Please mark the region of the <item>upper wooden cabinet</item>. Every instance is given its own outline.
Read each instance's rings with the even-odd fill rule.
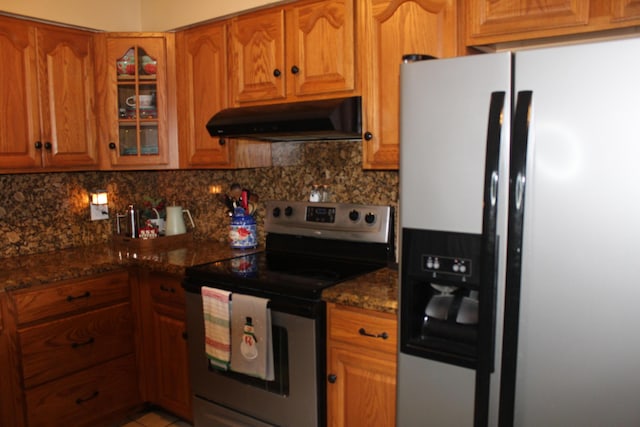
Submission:
[[[403,55],[416,53],[431,55],[439,58],[455,56],[457,51],[456,0],[364,0],[359,2],[358,16],[360,76],[362,83],[363,111],[363,130],[365,137],[363,143],[363,168],[368,169],[399,169],[399,139],[400,65]]]
[[[233,168],[271,166],[271,144],[264,142],[214,138],[208,132],[205,125],[213,115],[228,106],[228,86],[227,23],[226,21],[200,26],[176,33],[177,66],[178,70],[177,91],[180,156],[180,167],[185,168]]]
[[[518,2],[508,1],[471,0],[463,3],[466,10],[466,44],[470,46],[514,42],[533,39],[572,35],[582,33],[610,30],[638,25],[640,24],[640,2],[633,0],[616,0],[600,1],[578,0],[548,0],[543,2],[528,0]]]
[[[97,169],[98,163],[94,91],[93,44],[93,33],[66,28],[52,26],[0,16],[0,50],[2,54],[4,71],[0,77],[0,97],[5,106],[0,117],[0,171],[65,170],[82,170]]]
[[[274,8],[233,18],[230,27],[230,93],[232,105],[269,102],[280,100],[312,97],[316,98],[342,95],[356,90],[355,68],[354,19],[353,0],[300,1],[283,8]]]
[[[120,34],[100,35],[100,46],[102,51],[98,58],[100,82],[100,104],[102,111],[101,147],[102,159],[102,167],[106,169],[159,169],[177,167],[178,163],[177,142],[174,134],[176,126],[171,126],[171,120],[175,120],[175,85],[170,87],[170,79],[174,68],[173,53],[173,35],[164,33]]]

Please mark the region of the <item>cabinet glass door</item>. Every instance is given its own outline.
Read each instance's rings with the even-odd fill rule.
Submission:
[[[159,154],[157,89],[158,91],[157,73],[157,59],[150,55],[141,46],[131,46],[124,51],[116,61],[117,83],[117,93],[119,152],[119,156],[146,156]]]

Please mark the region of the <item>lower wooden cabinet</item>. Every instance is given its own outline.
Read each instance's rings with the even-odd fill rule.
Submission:
[[[328,425],[332,427],[364,426],[395,427],[396,407],[397,326],[396,315],[331,304],[328,304],[327,329],[328,338],[327,347],[327,389]]]
[[[152,363],[145,363],[147,371],[146,378],[148,394],[147,400],[180,417],[189,421],[193,420],[188,364],[186,325],[185,296],[184,290],[181,285],[181,277],[169,275],[157,272],[141,272],[140,283],[143,290],[142,301],[147,307],[141,310],[147,317],[144,328],[152,336],[145,338],[145,347],[146,359]]]
[[[132,408],[142,403],[139,390],[134,340],[133,312],[129,290],[129,274],[123,270],[85,278],[19,290],[8,294],[8,303],[12,308],[12,316],[6,320],[8,340],[16,347],[10,349],[15,358],[8,360],[17,372],[8,379],[20,376],[14,388],[14,417],[21,418],[20,412],[24,411],[24,419],[17,419],[13,425],[42,426],[97,426],[106,425]]]

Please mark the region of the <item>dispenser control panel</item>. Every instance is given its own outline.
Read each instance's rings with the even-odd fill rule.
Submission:
[[[422,267],[423,271],[442,274],[450,274],[458,276],[463,276],[470,277],[472,274],[472,260],[467,258],[452,257],[428,254],[422,254]]]

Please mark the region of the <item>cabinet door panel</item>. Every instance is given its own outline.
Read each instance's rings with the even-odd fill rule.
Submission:
[[[0,169],[36,168],[41,166],[41,153],[35,149],[35,143],[39,138],[39,114],[36,63],[36,40],[34,28],[11,18],[0,17],[0,52],[2,53],[3,71],[0,77],[0,99],[3,105],[0,117]]]
[[[290,51],[290,58],[286,72],[290,74],[292,83],[294,87],[291,92],[297,96],[355,90],[355,76],[354,9],[352,0],[335,0],[311,3],[292,7],[289,16],[288,27],[292,30],[287,40],[291,42],[291,46],[286,46]],[[294,75],[291,70],[294,66],[299,69]]]
[[[94,109],[94,97],[93,40],[92,35],[62,28],[37,27],[39,58],[39,78],[41,91],[43,134],[43,142],[52,144],[50,149],[45,146],[46,165],[56,167],[97,167],[97,150],[96,121]]]
[[[498,36],[494,41],[516,40],[521,38],[513,35],[543,30],[557,29],[588,24],[589,2],[585,0],[547,0],[543,2],[531,0],[517,1],[500,1],[474,0],[469,3],[470,34],[471,40],[476,37],[503,35],[502,39]]]
[[[231,22],[231,73],[232,103],[236,104],[246,102],[266,101],[286,98],[286,83],[284,37],[284,10],[278,9],[265,11],[254,13],[236,18]]]
[[[451,0],[430,1],[418,0],[366,0],[359,12],[359,27],[361,36],[359,45],[363,92],[363,131],[372,133],[370,140],[364,142],[363,157],[363,165],[365,169],[398,169],[399,121],[399,68],[403,55],[412,53],[427,54],[440,58],[455,56],[457,47],[457,33],[455,7],[455,2]]]
[[[210,136],[205,125],[214,114],[227,107],[228,103],[227,80],[227,49],[226,24],[214,24],[186,31],[177,37],[180,69],[178,94],[180,131],[179,139],[182,155],[187,166],[230,166],[231,160],[228,143],[221,145],[218,139]]]
[[[396,366],[393,356],[386,355],[366,350],[359,351],[355,348],[330,346],[328,352],[329,374],[334,374],[336,378],[335,382],[327,384],[328,394],[328,412],[329,416],[328,425],[337,427],[360,426],[368,426],[391,427],[395,426]]]

